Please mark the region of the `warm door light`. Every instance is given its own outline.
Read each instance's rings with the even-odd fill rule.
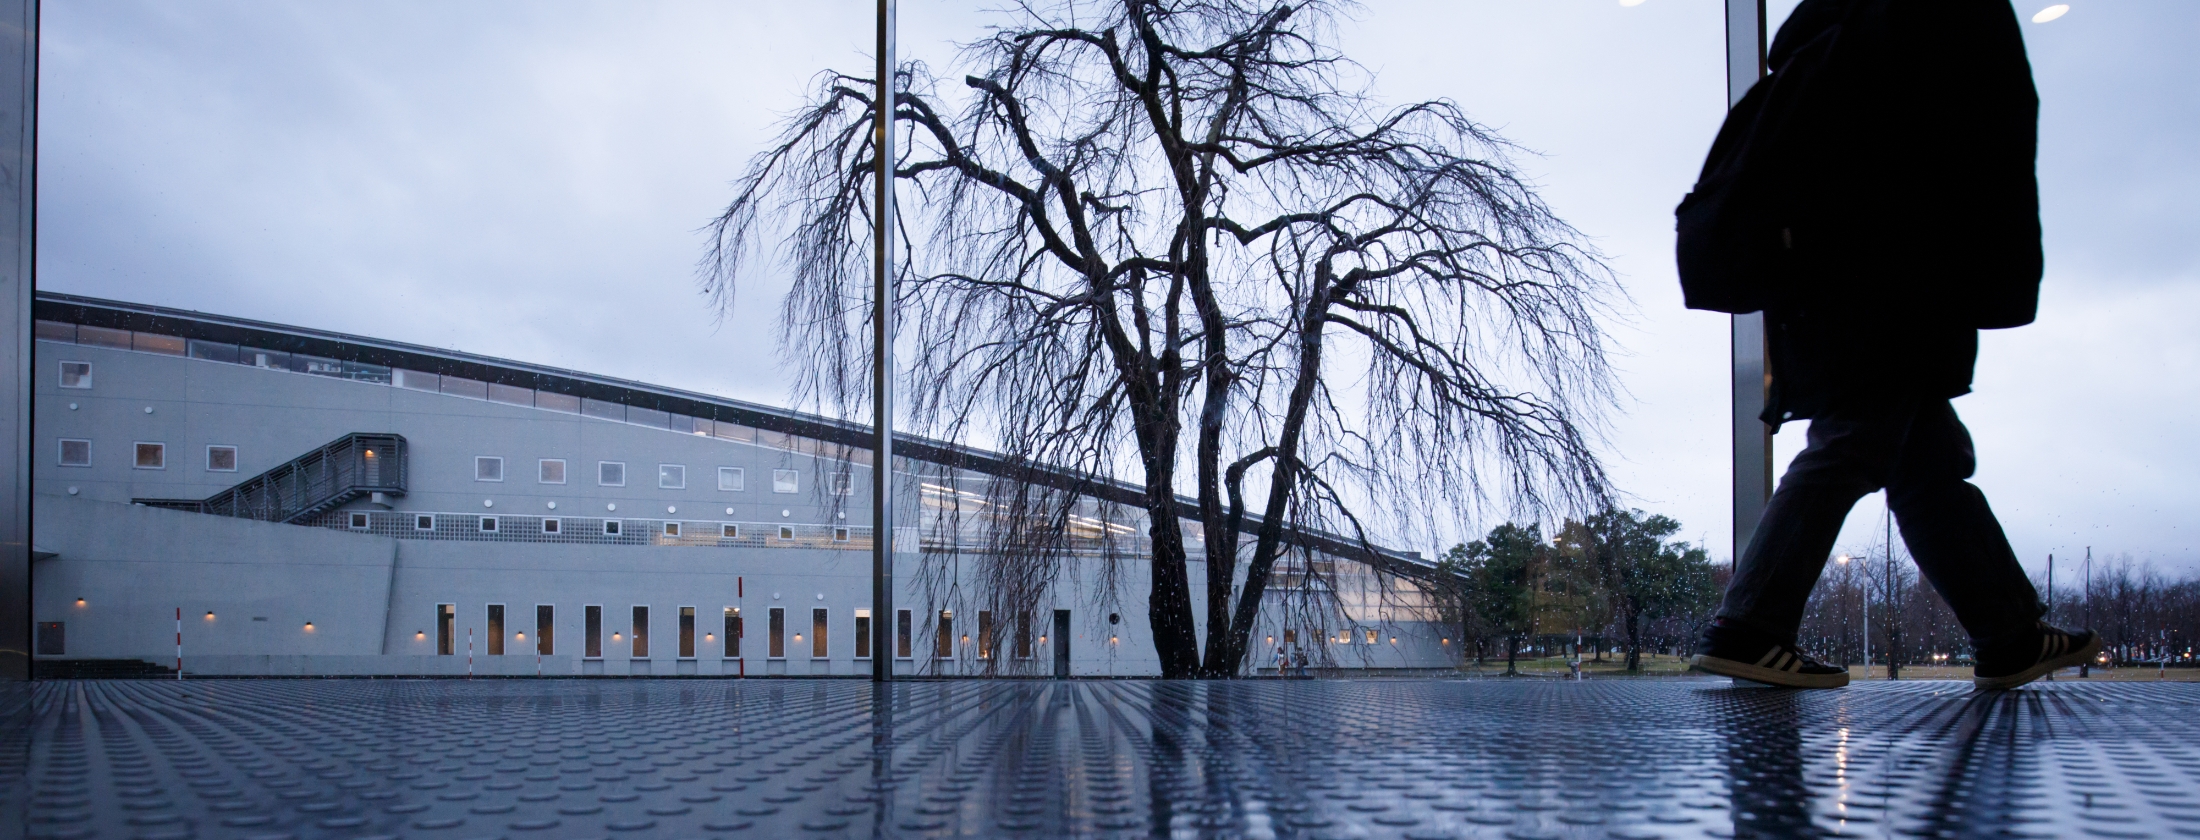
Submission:
[[[304,631],[308,632],[312,632],[314,629],[314,624],[309,621],[304,624]]]
[[[207,611],[204,616],[206,620],[213,620],[216,618],[216,614],[212,611]]]

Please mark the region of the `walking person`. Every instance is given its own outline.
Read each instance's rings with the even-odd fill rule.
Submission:
[[[1983,689],[2009,689],[2092,657],[2101,643],[2095,633],[2054,628],[1981,491],[1967,481],[1976,468],[1972,440],[1949,401],[1970,391],[1980,329],[2019,327],[2035,319],[2042,268],[2035,163],[2038,103],[2017,20],[2008,0],[1804,0],[1781,27],[1767,55],[1771,70],[1728,115],[1696,187],[1678,208],[1678,260],[1689,307],[1765,315],[1771,385],[1764,423],[1808,420],[1807,446],[1789,465],[1740,558],[1716,618],[1699,640],[1691,664],[1701,671],[1788,687],[1829,688],[1848,684],[1848,670],[1820,662],[1795,644],[1802,615],[1848,512],[1863,495],[1885,489],[1892,514],[1923,575],[1952,607],[1978,652],[1973,683]]]

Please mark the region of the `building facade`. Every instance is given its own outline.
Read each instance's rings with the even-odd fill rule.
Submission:
[[[934,441],[897,442],[898,533],[874,534],[868,500],[873,465],[862,428],[796,412],[604,377],[333,333],[87,298],[42,294],[35,305],[34,654],[39,659],[139,659],[171,665],[179,640],[184,671],[211,674],[867,676],[872,656],[892,656],[897,672],[914,675],[1135,676],[1158,672],[1144,610],[1143,516],[1117,499],[1096,498],[1068,518],[1077,546],[1054,560],[1046,585],[1005,601],[964,571],[984,543],[983,491],[997,456]],[[1332,666],[1393,669],[1448,667],[1456,647],[1409,582],[1339,559],[1352,570],[1322,577],[1321,586],[1362,588],[1322,600],[1330,619],[1280,607],[1256,644],[1255,669],[1274,670],[1273,648],[1287,641]],[[895,616],[870,615],[870,547],[891,538],[899,567]],[[893,650],[871,651],[871,621],[892,621]],[[1194,561],[1191,584],[1203,588],[1206,563]]]

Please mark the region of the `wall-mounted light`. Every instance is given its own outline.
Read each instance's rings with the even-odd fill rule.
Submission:
[[[416,631],[416,640],[422,640],[426,637],[424,631]]]
[[[516,640],[524,641],[526,637],[524,632],[516,632],[515,635]]]
[[[86,599],[81,597],[75,600],[76,606],[81,607],[86,606]]]
[[[1037,638],[1037,642],[1040,644],[1045,644],[1047,641],[1047,637],[1043,635]]]
[[[1393,644],[1396,644],[1398,640],[1396,636],[1391,636],[1389,641]]]
[[[205,620],[213,620],[216,618],[216,614],[212,611],[207,611],[204,616]]]
[[[1118,637],[1111,635],[1110,640],[1111,644],[1118,642]]]
[[[710,641],[714,640],[714,634],[706,633],[705,640]]]
[[[800,642],[803,638],[801,634],[798,633],[794,635],[793,640],[796,642]]]
[[[306,632],[312,632],[314,629],[314,624],[309,621],[304,624],[303,630]]]
[[[1266,641],[1270,643],[1274,643],[1274,636],[1271,635],[1266,637]]]
[[[615,632],[613,635],[613,641],[620,641],[622,637],[620,633]]]
[[[1449,643],[1449,638],[1445,638],[1441,640],[1441,644],[1448,645]]]

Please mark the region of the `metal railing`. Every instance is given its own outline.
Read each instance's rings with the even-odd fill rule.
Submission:
[[[366,495],[378,493],[393,497],[405,495],[407,480],[407,442],[402,436],[388,433],[351,433],[203,500],[140,498],[132,501],[143,505],[271,522],[300,523]]]

